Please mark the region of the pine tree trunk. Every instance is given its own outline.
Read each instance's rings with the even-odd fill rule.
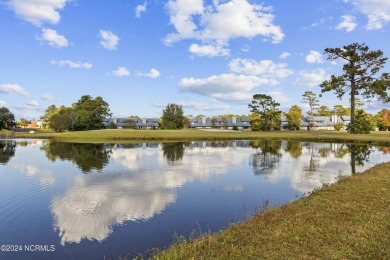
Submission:
[[[356,133],[355,128],[354,122],[355,122],[355,89],[355,80],[354,76],[352,76],[351,83],[351,128],[350,132],[351,134],[355,134]]]

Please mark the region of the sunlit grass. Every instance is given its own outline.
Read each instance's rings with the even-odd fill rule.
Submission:
[[[51,131],[36,131],[32,134],[28,133],[15,133],[15,137],[20,138],[45,138],[66,141],[93,142],[106,141],[115,141],[156,140],[160,141],[169,140],[186,141],[201,140],[254,139],[292,140],[309,141],[338,142],[361,143],[368,143],[390,145],[390,132],[373,132],[367,135],[352,135],[345,132],[329,131],[274,131],[264,132],[242,131],[220,132],[211,132],[194,129],[172,130],[141,130],[119,129],[113,130],[105,130],[85,131],[71,132],[55,133]]]
[[[193,241],[176,243],[169,249],[154,256],[155,259],[390,259],[390,163],[376,166],[363,174],[359,174],[341,179],[338,183],[316,191],[306,198],[264,212],[240,224],[236,224],[214,235],[207,234]]]

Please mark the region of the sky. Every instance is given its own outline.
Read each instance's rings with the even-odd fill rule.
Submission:
[[[108,103],[114,117],[127,117],[131,115],[142,117],[160,117],[165,106],[169,103],[182,104],[185,115],[250,114],[248,106],[254,94],[260,93],[270,95],[279,103],[281,111],[287,111],[295,103],[307,111],[307,105],[301,102],[303,93],[308,90],[320,95],[319,83],[341,73],[342,61],[330,62],[323,53],[324,49],[342,47],[355,42],[364,43],[372,50],[382,50],[385,57],[390,57],[390,0],[285,0],[263,1],[241,0],[165,0],[0,0],[0,106],[6,106],[17,118],[38,119],[51,104],[69,106],[78,101],[82,95],[101,96]],[[331,92],[326,92],[320,99],[320,104],[332,108],[337,104],[349,106],[349,96],[340,100]],[[364,107],[370,114],[390,106],[374,99],[364,101]],[[389,61],[381,72],[390,72]]]

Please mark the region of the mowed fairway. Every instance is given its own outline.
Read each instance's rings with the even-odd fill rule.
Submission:
[[[195,129],[171,130],[143,130],[121,129],[108,129],[106,130],[81,131],[57,133],[50,131],[41,131],[37,130],[33,133],[15,133],[15,138],[35,138],[54,139],[60,141],[95,142],[110,142],[143,140],[154,141],[183,141],[206,140],[253,140],[260,139],[285,140],[306,141],[329,142],[364,143],[378,144],[385,145],[390,145],[390,131],[380,132],[373,132],[370,134],[356,134],[352,135],[345,132],[329,131],[271,131],[265,132],[243,131],[207,131]]]

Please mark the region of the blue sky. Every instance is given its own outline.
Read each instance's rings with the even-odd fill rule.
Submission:
[[[304,91],[320,92],[319,84],[330,76],[341,72],[341,62],[330,63],[322,53],[326,47],[340,47],[354,42],[365,43],[373,50],[381,49],[386,57],[390,57],[390,0],[337,0],[261,1],[239,0],[222,1],[182,0],[119,0],[115,1],[57,0],[0,0],[0,106],[6,106],[19,118],[38,119],[50,104],[70,106],[83,95],[101,96],[109,103],[113,115],[119,117],[134,115],[142,117],[160,117],[166,103],[177,103],[182,105],[186,115],[204,114],[209,116],[228,113],[249,114],[248,104],[255,93],[267,93],[281,103],[281,109],[285,111],[292,105],[297,104],[305,108],[301,102]],[[333,93],[326,93],[320,100],[321,105],[332,107],[336,104],[348,105],[348,96],[339,101]],[[373,99],[365,102],[365,109],[372,113],[389,106]],[[390,72],[390,61],[382,71]]]

